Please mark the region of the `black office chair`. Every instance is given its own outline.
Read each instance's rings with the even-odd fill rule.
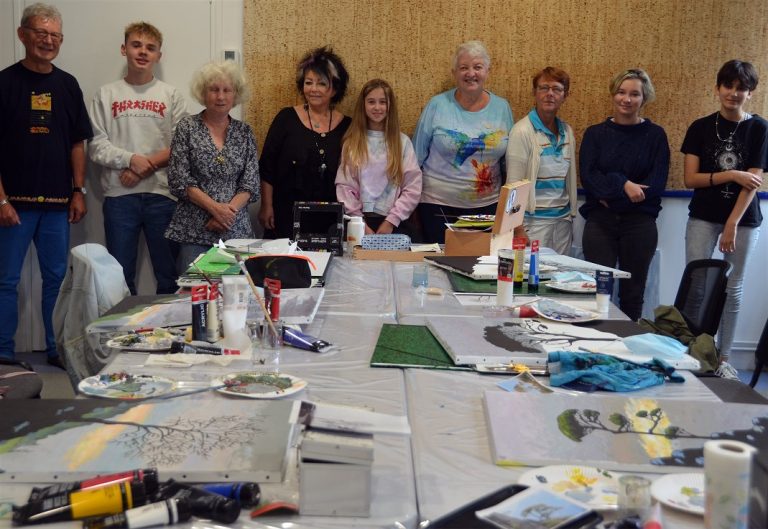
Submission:
[[[714,336],[718,330],[726,298],[726,286],[731,267],[730,263],[717,259],[702,259],[689,262],[685,267],[677,294],[673,305],[680,311],[693,334],[697,336],[704,333]]]
[[[767,320],[755,351],[755,363],[753,376],[749,383],[750,387],[754,388],[758,380],[768,358],[768,322]]]

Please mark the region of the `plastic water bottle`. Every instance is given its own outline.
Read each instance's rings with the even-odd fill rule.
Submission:
[[[355,246],[360,244],[365,231],[365,223],[362,217],[351,217],[347,224],[347,234],[346,238],[347,244],[347,252],[351,255]]]

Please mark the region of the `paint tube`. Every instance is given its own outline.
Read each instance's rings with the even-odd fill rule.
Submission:
[[[524,278],[524,262],[526,242],[524,238],[514,238],[513,241],[514,259],[513,270],[513,287],[515,292],[521,292]]]
[[[158,497],[165,499],[175,498],[188,500],[193,516],[212,520],[218,522],[228,524],[234,523],[239,518],[241,509],[240,502],[235,499],[231,499],[215,493],[207,491],[197,487],[177,482],[171,479],[161,485]]]
[[[207,309],[208,285],[196,285],[191,288],[192,322],[192,340],[205,340],[207,336],[206,332],[207,322]]]
[[[12,519],[15,525],[24,525],[82,519],[97,516],[102,516],[116,514],[146,503],[146,492],[144,484],[140,482],[129,483],[124,482],[97,488],[67,492],[37,500],[18,507],[14,507]]]
[[[220,324],[218,312],[219,292],[217,284],[213,283],[209,287],[208,295],[207,312],[206,340],[212,343],[218,341],[220,338]]]
[[[287,327],[283,327],[283,337],[284,343],[300,349],[323,353],[333,349],[333,345],[326,341],[313,337],[295,329]]]
[[[169,352],[171,354],[176,354],[180,353],[193,354],[222,355],[226,356],[239,355],[241,354],[241,350],[222,346],[205,342],[192,340],[194,341],[188,343],[180,341],[176,341],[172,342]]]
[[[152,496],[157,492],[159,485],[157,469],[153,468],[146,469],[138,469],[130,471],[106,475],[98,476],[81,481],[73,482],[59,483],[42,488],[34,487],[27,502],[32,502],[49,497],[78,490],[87,490],[111,485],[116,483],[127,482],[140,482],[144,484],[147,496]]]
[[[539,250],[540,240],[531,240],[531,248],[529,262],[528,287],[528,294],[538,294],[539,286]]]
[[[280,305],[281,283],[280,279],[266,278],[264,280],[265,303],[270,315],[270,319],[274,322],[279,320]]]
[[[252,508],[259,504],[261,497],[260,488],[258,484],[253,482],[242,482],[240,483],[227,483],[205,484],[199,486],[201,489],[221,495],[228,498],[238,500],[242,508]]]
[[[137,529],[154,526],[172,525],[179,522],[187,522],[191,517],[192,513],[189,500],[182,498],[174,498],[131,509],[121,513],[105,517],[89,519],[83,523],[83,529]]]

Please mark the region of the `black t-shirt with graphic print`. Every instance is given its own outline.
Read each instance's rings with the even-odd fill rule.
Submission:
[[[684,154],[696,155],[700,160],[699,172],[704,173],[719,172],[732,169],[745,170],[752,168],[768,169],[768,121],[757,115],[753,115],[739,124],[725,119],[716,112],[693,122],[686,133],[681,149]],[[689,216],[718,224],[724,224],[732,211],[742,187],[731,181],[730,183],[695,189],[689,207]],[[739,226],[754,227],[761,225],[762,217],[757,196],[755,196],[739,222]]]

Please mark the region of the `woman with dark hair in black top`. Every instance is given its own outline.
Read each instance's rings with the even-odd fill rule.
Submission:
[[[335,105],[342,100],[346,92],[349,77],[342,60],[327,46],[309,51],[297,65],[296,80],[297,88],[304,101],[301,105],[283,108],[273,120],[264,143],[260,160],[260,169],[262,181],[262,202],[258,218],[265,230],[264,238],[283,238],[292,236],[293,216],[293,205],[295,201],[336,201],[335,178],[340,159],[342,139],[350,123],[350,118],[335,110]]]

